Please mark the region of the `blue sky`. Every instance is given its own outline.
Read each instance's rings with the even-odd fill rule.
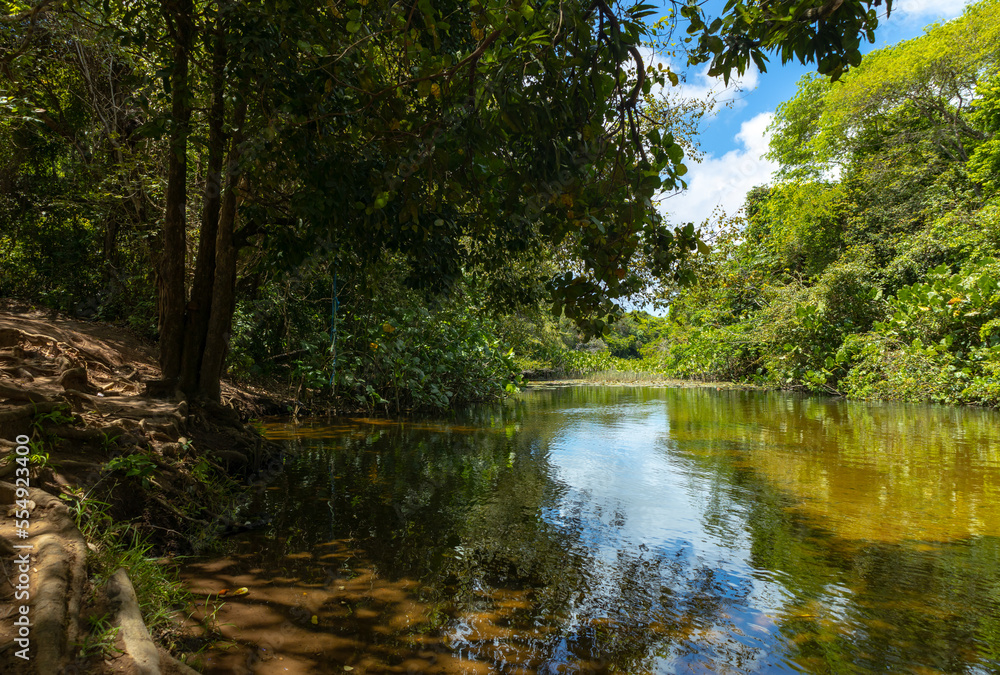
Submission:
[[[749,72],[743,79],[742,90],[723,90],[721,81],[716,82],[704,75],[705,67],[688,72],[680,90],[690,96],[704,96],[710,91],[716,91],[722,100],[732,101],[729,107],[719,107],[717,113],[703,122],[699,143],[705,156],[700,165],[688,160],[688,191],[665,198],[661,203],[661,209],[672,223],[693,222],[699,225],[720,208],[729,215],[738,210],[746,193],[751,187],[768,182],[775,165],[761,157],[767,149],[766,129],[777,106],[795,94],[796,81],[811,68],[791,63],[782,67],[776,59],[769,62],[767,73]],[[965,0],[897,0],[888,19],[881,18],[875,45],[863,44],[862,51],[866,53],[922,34],[927,25],[957,17],[966,4]],[[711,0],[708,13],[714,5],[717,13],[724,3]],[[880,17],[884,17],[884,5],[880,9]]]

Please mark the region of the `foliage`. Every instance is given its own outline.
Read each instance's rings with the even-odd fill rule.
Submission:
[[[968,377],[968,385],[960,393],[959,398],[964,402],[995,407],[1000,406],[1000,350],[996,346],[975,348],[971,352],[968,359],[970,363]]]
[[[953,275],[945,264],[934,268],[926,274],[926,281],[901,288],[889,302],[886,321],[877,323],[875,328],[878,332],[908,342],[937,343],[943,341],[961,357],[977,346],[994,346],[1000,343],[1000,284],[1000,265],[991,259],[983,259]]]
[[[686,377],[731,379],[866,398],[998,404],[1000,267],[995,261],[1000,244],[1000,205],[990,181],[996,130],[997,65],[1000,54],[1000,3],[988,0],[969,7],[956,21],[930,28],[924,36],[873,53],[834,86],[812,76],[801,81],[797,95],[778,110],[770,153],[781,165],[778,184],[750,191],[742,217],[721,224],[713,253],[693,267],[699,282],[671,299],[671,324],[658,348],[666,372]]]
[[[762,72],[766,72],[767,52],[777,52],[783,64],[796,60],[802,63],[815,63],[819,73],[836,80],[850,67],[859,65],[862,59],[860,51],[861,38],[874,43],[878,19],[876,8],[881,4],[880,0],[804,3],[788,1],[761,3],[728,0],[721,15],[709,23],[698,4],[682,5],[681,14],[689,20],[688,34],[700,34],[690,61],[697,63],[711,60],[709,74],[724,77],[728,83],[730,71],[745,72],[753,64]],[[892,8],[892,1],[886,1],[887,12]]]
[[[758,369],[759,355],[750,338],[748,328],[741,324],[731,326],[694,326],[680,325],[673,327],[659,346],[660,367],[663,372],[675,377],[708,381],[752,381]]]
[[[645,311],[638,310],[625,313],[601,339],[589,339],[566,319],[556,320],[542,312],[522,314],[514,324],[500,327],[504,338],[524,351],[524,355],[514,358],[520,369],[528,371],[547,371],[569,377],[582,376],[591,378],[597,374],[604,373],[611,375],[625,373],[659,376],[663,374],[662,361],[658,346],[670,324],[666,318],[652,315]]]
[[[955,402],[968,377],[968,369],[963,369],[946,344],[924,346],[918,339],[909,344],[876,333],[869,335],[851,335],[838,354],[838,358],[852,365],[842,384],[844,392],[855,398],[906,401],[928,400],[942,402]]]
[[[1000,140],[995,135],[1000,129],[1000,71],[979,83],[976,90],[978,97],[974,102],[974,108],[969,120],[979,129],[993,136],[978,146],[970,157],[968,162],[970,178],[981,186],[988,196],[996,195],[1000,187]]]
[[[65,494],[60,497],[65,500],[78,527],[87,541],[90,552],[87,557],[88,570],[98,584],[104,584],[118,569],[125,568],[135,589],[144,622],[153,634],[160,636],[173,624],[173,615],[177,609],[185,607],[190,602],[190,595],[177,580],[175,570],[149,555],[153,546],[127,523],[116,523],[110,514],[110,505],[83,494],[73,497]],[[101,651],[106,641],[98,631],[81,648]]]
[[[710,103],[652,96],[661,87],[680,84],[677,73],[650,65],[640,47],[661,37],[646,23],[656,7],[641,3],[480,2],[375,0],[318,6],[166,0],[163,4],[13,1],[0,16],[0,185],[0,218],[14,226],[2,235],[0,292],[29,297],[88,318],[128,320],[139,331],[159,338],[162,376],[188,398],[218,399],[227,350],[249,371],[245,351],[228,343],[237,306],[255,302],[273,272],[293,275],[322,263],[369,271],[402,260],[405,288],[422,290],[427,311],[474,279],[478,295],[473,315],[488,303],[492,316],[545,302],[589,336],[606,335],[629,303],[644,304],[652,289],[690,280],[688,265],[695,251],[704,251],[692,226],[668,227],[653,204],[657,192],[683,187],[685,153],[696,151],[691,136]],[[689,3],[660,24],[669,34],[686,23],[691,33],[706,29],[692,61],[728,46],[711,67],[727,77],[771,49],[836,75],[840,62],[853,61],[859,42],[878,22],[866,3],[852,0],[832,8],[729,6],[723,19],[706,27],[699,8]],[[305,348],[314,356],[296,365],[299,382],[318,383],[317,340]],[[423,384],[416,370],[404,376],[395,364],[388,388]],[[417,399],[442,402],[441,384],[414,392]],[[485,341],[472,337],[464,358],[477,360]],[[618,348],[634,356],[639,343]]]
[[[814,181],[804,182],[791,181],[772,187],[748,221],[747,237],[759,240],[763,245],[758,255],[771,257],[770,265],[774,271],[810,276],[816,274],[838,257],[843,223],[841,216],[844,199],[842,185]]]
[[[341,388],[361,399],[368,398],[380,403],[392,401],[396,410],[407,408],[446,408],[453,404],[462,405],[470,402],[495,399],[502,395],[516,380],[513,350],[501,346],[490,323],[466,307],[451,306],[429,310],[423,307],[407,308],[392,313],[380,324],[355,317],[352,322],[357,332],[343,334],[344,342],[349,345],[338,362],[341,368],[334,383],[334,388]]]
[[[550,312],[539,306],[528,306],[513,314],[501,318],[498,323],[498,334],[505,343],[515,347],[515,360],[520,370],[531,371],[562,367],[564,353],[569,349],[575,348],[580,342],[580,337],[572,323],[563,317],[553,317]]]
[[[574,350],[568,352],[563,356],[562,365],[569,375],[584,376],[607,372],[622,373],[644,373],[652,375],[659,372],[658,363],[654,360],[621,358],[613,355],[607,351],[595,351],[591,352]]]
[[[304,267],[297,276],[279,275],[261,287],[257,302],[244,303],[238,308],[234,341],[233,374],[244,377],[285,375],[303,398],[308,391],[336,396],[343,406],[402,410],[413,409],[440,409],[497,398],[508,392],[518,379],[512,348],[503,344],[498,336],[498,325],[488,309],[482,289],[462,283],[450,297],[431,300],[398,281],[406,276],[405,263],[401,259],[361,274],[338,276],[336,319],[332,315],[332,274],[327,266],[318,266],[307,273]],[[385,280],[375,288],[366,286],[369,274]],[[275,354],[288,356],[281,359],[272,358]]]
[[[961,161],[966,161],[966,145],[982,142],[985,138],[968,117],[981,75],[995,69],[1000,61],[1000,29],[996,17],[1000,7],[996,0],[982,0],[967,8],[961,17],[945,24],[930,26],[924,35],[868,54],[858,67],[836,84],[825,83],[813,75],[804,76],[795,97],[779,106],[772,127],[775,133],[770,156],[782,164],[781,172],[785,177],[807,169],[817,170],[851,161],[854,152],[873,139],[892,135],[898,131],[885,120],[905,107],[925,123],[923,129],[906,135],[922,135],[943,152]]]
[[[154,334],[153,276],[148,266],[151,207],[158,196],[157,183],[149,173],[158,158],[135,132],[134,114],[125,103],[124,92],[142,85],[142,72],[132,55],[113,48],[87,25],[53,14],[35,26],[34,41],[21,40],[9,23],[0,32],[0,44],[6,45],[0,89],[0,219],[5,225],[0,235],[0,294],[26,298],[88,318],[125,320],[146,335]]]
[[[664,319],[651,315],[644,311],[634,311],[628,313],[613,325],[612,329],[604,338],[612,355],[619,358],[628,359],[636,359],[641,358],[643,349],[660,338],[668,323]]]
[[[144,487],[148,487],[150,478],[157,468],[157,465],[141,452],[137,452],[129,455],[122,455],[112,458],[104,465],[104,469],[109,472],[123,471],[125,478],[134,477],[138,477]]]

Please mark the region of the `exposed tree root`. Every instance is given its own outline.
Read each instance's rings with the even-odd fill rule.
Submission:
[[[161,675],[160,659],[158,651],[142,618],[135,592],[127,573],[124,569],[119,569],[107,582],[105,591],[110,607],[114,614],[114,624],[119,627],[118,637],[123,644],[125,653],[132,661],[137,675]]]
[[[71,657],[71,645],[79,639],[83,591],[86,581],[86,543],[73,521],[66,506],[57,498],[39,489],[31,488],[30,499],[37,505],[31,515],[31,538],[18,542],[34,547],[27,551],[31,560],[31,639],[34,649],[31,662],[36,673],[43,675],[58,673]],[[8,483],[0,483],[0,502],[12,503],[16,487]]]
[[[108,675],[103,659],[80,654],[78,642],[85,633],[80,623],[89,585],[86,573],[87,546],[60,494],[79,506],[87,499],[106,504],[103,517],[128,524],[162,551],[188,552],[205,543],[192,533],[202,533],[206,541],[225,532],[227,521],[221,483],[259,467],[274,449],[247,427],[233,409],[215,404],[197,405],[136,396],[146,382],[155,382],[158,375],[151,352],[105,327],[58,319],[35,319],[0,313],[0,505],[14,502],[17,488],[1,479],[12,479],[17,466],[14,439],[20,434],[30,436],[33,458],[31,469],[31,539],[34,546],[32,606],[32,664],[37,674],[53,675],[69,664],[80,672]],[[122,572],[111,592],[130,656],[141,672],[189,675],[196,672],[160,649],[158,654],[141,630],[132,586]],[[6,582],[15,521],[0,508],[0,607],[13,600],[13,587]],[[16,664],[9,622],[0,622],[0,673]],[[214,473],[218,486],[204,482],[204,472]],[[230,386],[226,398],[241,398]],[[128,473],[129,467],[138,467],[143,473]]]

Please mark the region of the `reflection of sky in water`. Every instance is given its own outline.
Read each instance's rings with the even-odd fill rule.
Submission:
[[[676,567],[660,570],[660,586],[683,592],[698,567],[713,570],[712,592],[726,604],[725,624],[698,625],[691,637],[697,644],[684,643],[655,658],[654,667],[660,673],[705,669],[709,672],[723,672],[732,655],[717,653],[720,645],[743,652],[738,671],[798,672],[793,668],[767,656],[782,651],[771,613],[790,597],[781,583],[755,571],[748,563],[748,537],[740,521],[746,507],[729,502],[725,520],[718,524],[705,517],[714,476],[670,450],[668,409],[663,399],[640,403],[603,406],[598,410],[574,408],[557,413],[565,419],[548,446],[548,459],[554,469],[551,479],[561,485],[556,504],[542,510],[542,519],[558,528],[579,527],[578,541],[592,562],[590,586],[576,614],[589,618],[601,616],[620,599],[616,573],[625,558],[672,562]],[[642,622],[651,619],[638,610],[631,619]],[[683,571],[677,576],[677,563]]]
[[[314,541],[356,536],[383,573],[425,579],[452,611],[444,628],[451,649],[507,673],[518,658],[496,657],[496,650],[529,653],[535,673],[562,672],[643,672],[965,672],[1000,670],[1000,589],[1000,477],[1000,415],[914,406],[869,406],[826,399],[751,392],[579,387],[555,392],[528,392],[520,404],[464,425],[371,421],[333,433],[335,443],[310,442],[279,489],[266,492],[271,511],[286,513],[273,534],[289,534],[289,550],[303,551]]]
[[[555,478],[570,489],[558,509],[575,514],[581,510],[587,513],[601,542],[619,548],[622,543],[658,545],[672,538],[690,542],[704,534],[699,522],[700,514],[690,498],[688,477],[671,465],[661,448],[668,423],[665,405],[656,402],[644,405],[622,405],[614,407],[615,419],[610,421],[607,408],[602,409],[600,421],[580,410],[567,410],[565,425],[549,444],[549,460],[555,467]]]

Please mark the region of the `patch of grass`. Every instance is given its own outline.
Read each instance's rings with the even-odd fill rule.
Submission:
[[[112,625],[112,621],[106,613],[98,617],[89,617],[88,622],[89,630],[82,640],[76,644],[79,656],[85,659],[96,657],[103,659],[111,658],[123,652],[116,647],[115,643],[120,627]]]
[[[134,587],[143,619],[151,633],[169,644],[171,636],[176,634],[174,613],[191,605],[191,596],[178,581],[173,567],[150,555],[153,545],[132,526],[126,523],[116,523],[109,513],[110,505],[84,495],[75,498],[64,495],[78,527],[91,547],[88,562],[95,589],[101,587],[120,567],[126,570]]]
[[[149,554],[153,547],[134,528],[127,526],[104,538],[94,556],[97,575],[104,582],[120,568],[126,569],[133,584],[144,621],[151,633],[162,635],[169,632],[176,611],[189,605],[191,596],[177,580],[174,569]]]

